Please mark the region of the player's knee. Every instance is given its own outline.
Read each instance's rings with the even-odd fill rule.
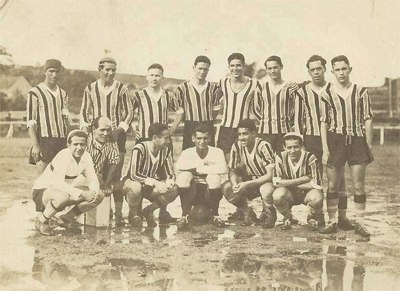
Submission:
[[[126,199],[129,205],[135,205],[140,201],[141,197],[141,192],[142,188],[140,183],[135,181],[130,180],[126,180],[123,187],[124,194],[125,192]]]
[[[287,201],[288,197],[287,199],[286,189],[284,188],[277,188],[273,193],[273,201],[274,205],[278,205],[278,206],[283,204]]]
[[[177,184],[179,188],[190,188],[190,185],[193,178],[193,174],[190,172],[185,171],[178,174],[176,180],[176,184]]]
[[[221,188],[221,179],[220,175],[215,174],[215,175],[210,174],[206,176],[206,181],[210,190],[211,188],[212,190]]]
[[[272,195],[275,189],[272,183],[266,183],[262,185],[261,184],[260,189],[261,197],[264,199],[272,198]]]
[[[232,197],[234,193],[233,194],[232,183],[229,181],[225,182],[221,187],[221,191],[224,197],[228,200]]]
[[[322,208],[323,206],[323,194],[321,190],[317,190],[316,189],[312,190],[307,194],[309,202],[308,203],[311,207],[316,208]]]
[[[66,193],[60,192],[56,194],[58,195],[52,195],[52,200],[51,198],[54,207],[59,210],[63,209],[63,208],[69,204],[68,202],[70,201],[70,196]]]

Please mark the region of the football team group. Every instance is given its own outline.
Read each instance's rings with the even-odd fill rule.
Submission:
[[[168,204],[180,197],[182,217],[177,220],[178,230],[189,229],[192,207],[199,205],[209,212],[209,222],[218,227],[224,227],[227,223],[219,217],[219,204],[223,197],[236,207],[236,211],[227,218],[247,227],[256,222],[266,228],[275,228],[278,211],[283,217],[281,228],[285,230],[298,223],[290,211],[294,205],[305,204],[308,210],[307,225],[312,231],[329,234],[342,230],[353,230],[362,236],[369,237],[370,233],[364,224],[366,202],[365,183],[366,166],[372,161],[372,115],[370,98],[367,89],[351,82],[350,77],[352,68],[347,57],[342,55],[333,58],[330,65],[322,56],[313,55],[304,63],[312,81],[299,84],[282,79],[283,63],[279,56],[269,56],[265,62],[266,77],[260,81],[244,76],[245,58],[241,53],[233,53],[228,58],[229,75],[215,83],[206,80],[212,62],[205,56],[198,56],[194,61],[192,78],[179,85],[174,93],[162,88],[164,69],[159,63],[150,65],[147,72],[148,86],[133,93],[123,84],[115,79],[117,64],[113,58],[105,57],[99,61],[98,68],[100,78],[86,87],[83,93],[79,129],[69,130],[68,95],[58,84],[63,67],[59,60],[50,59],[45,62],[44,69],[45,80],[29,91],[27,101],[27,123],[31,142],[30,163],[35,164],[40,173],[33,186],[33,196],[38,214],[35,228],[43,235],[54,235],[53,225],[71,229],[76,225],[75,218],[100,204],[105,197],[113,195],[115,228],[129,223],[133,227],[156,227],[154,211],[159,209],[158,223],[168,224],[174,221],[167,209]],[[347,195],[344,170],[347,161],[354,186],[354,220],[347,217]],[[182,151],[174,164],[172,137],[181,122],[184,123]],[[135,140],[126,175],[121,175],[125,157],[127,134],[130,130]],[[263,208],[254,210],[247,202],[260,196]],[[129,205],[129,214],[126,220],[121,214],[124,201]],[[329,83],[325,77],[329,65],[335,82]],[[327,181],[325,196],[322,185],[323,172]],[[143,209],[143,197],[151,202]],[[329,219],[325,220],[324,204]],[[174,117],[169,126],[169,116]],[[135,114],[138,122],[132,122]]]

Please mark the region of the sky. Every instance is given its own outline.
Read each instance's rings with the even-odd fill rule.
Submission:
[[[191,78],[193,61],[197,55],[207,55],[212,63],[208,79],[215,82],[228,73],[227,58],[232,52],[240,52],[245,55],[247,63],[257,62],[257,67],[261,69],[265,60],[269,55],[279,55],[284,62],[283,79],[300,82],[309,79],[305,64],[310,55],[319,54],[329,61],[336,55],[344,54],[348,56],[353,67],[352,80],[366,86],[378,86],[383,84],[385,77],[400,77],[400,22],[399,18],[400,0],[327,1],[295,0],[291,1],[197,0],[123,0],[0,0],[0,6],[7,1],[0,9],[0,45],[6,48],[17,65],[42,65],[47,58],[59,58],[66,68],[96,70],[99,59],[106,55],[114,57],[118,64],[118,72],[145,75],[149,65],[156,62],[165,66],[165,76],[186,79]],[[332,80],[329,64],[327,75],[328,80]]]

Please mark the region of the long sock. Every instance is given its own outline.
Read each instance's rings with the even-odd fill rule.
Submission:
[[[189,192],[190,188],[179,188],[178,191],[180,197],[182,210],[182,216],[186,216],[189,214],[192,207],[191,197]]]
[[[121,201],[115,201],[115,216],[118,217],[122,217],[122,212],[123,202]]]
[[[366,195],[364,194],[362,195],[354,195],[355,211],[356,216],[356,220],[360,223],[363,223],[364,221],[365,214],[366,208]]]
[[[328,192],[326,202],[327,200],[327,208],[328,216],[330,221],[335,223],[337,222],[338,214],[338,202],[339,204],[338,196],[338,192]]]
[[[312,207],[309,203],[307,206],[310,214],[315,215],[322,213],[323,213],[323,207],[318,208]]]
[[[149,212],[153,212],[160,207],[158,203],[154,202],[152,203],[145,208],[148,209]]]
[[[52,201],[53,200],[49,200],[45,207],[45,210],[43,211],[43,215],[39,217],[39,220],[42,222],[44,222],[54,216],[58,211],[56,207],[54,205]]]
[[[338,196],[339,194],[338,207],[338,211],[339,217],[346,217],[347,209],[348,199],[347,195],[347,191],[339,191]]]
[[[210,197],[209,198],[209,206],[211,209],[213,217],[214,216],[218,216],[219,214],[219,205],[220,201],[222,198],[222,193],[220,189],[210,189],[209,192]]]
[[[118,189],[120,188],[117,189],[113,191],[113,195],[115,207],[115,216],[123,217],[122,216],[123,198],[123,193],[122,189]]]
[[[292,217],[291,209],[288,202],[286,200],[285,202],[278,204],[280,205],[275,205],[276,209],[286,218],[291,219]]]
[[[79,215],[83,213],[81,210],[80,210],[78,205],[75,205],[74,207],[65,214],[64,213],[63,218],[69,221],[71,221],[74,217]]]

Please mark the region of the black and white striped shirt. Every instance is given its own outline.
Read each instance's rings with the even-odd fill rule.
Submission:
[[[337,92],[332,84],[328,84],[325,91],[322,94],[323,101],[328,105],[328,111],[326,114],[322,114],[321,119],[322,122],[329,124],[329,131],[342,135],[356,136],[360,137],[364,136],[363,126],[364,126],[366,120],[371,119],[373,115],[371,108],[371,103],[370,96],[367,89],[365,87],[361,87],[355,84],[352,84],[345,96],[340,96]]]
[[[139,129],[142,137],[148,138],[148,129],[151,123],[155,123],[168,124],[168,110],[176,112],[180,107],[176,98],[174,94],[163,89],[161,95],[158,100],[154,100],[149,94],[146,89],[142,89],[144,90],[137,91],[134,96],[134,110],[138,109],[138,113]]]
[[[174,177],[173,163],[172,152],[170,148],[166,147],[160,150],[156,156],[153,155],[150,148],[150,141],[144,141],[146,142],[141,142],[135,145],[132,151],[132,155],[130,160],[128,173],[127,176],[132,180],[137,181],[141,183],[149,184],[147,181],[155,178],[157,172],[162,168],[164,168],[168,179],[173,179]]]
[[[68,96],[64,90],[57,86],[57,90],[55,91],[50,90],[45,84],[41,83],[29,90],[27,98],[27,126],[37,125],[38,129],[38,135],[41,137],[53,137],[62,138],[66,137],[66,132],[67,130],[65,120],[62,115],[62,110],[67,110]]]
[[[98,175],[102,176],[104,172],[105,165],[119,164],[119,154],[118,145],[114,142],[108,142],[101,144],[95,140],[93,134],[90,134],[88,138],[87,147],[86,151],[89,153],[92,158],[95,170]]]
[[[86,87],[84,92],[80,115],[80,127],[89,126],[92,120],[100,116],[106,116],[112,121],[112,129],[116,128],[123,122],[125,123],[123,127],[127,129],[133,118],[133,105],[130,97],[129,99],[128,88],[115,79],[110,89],[106,92],[99,80],[97,80]]]
[[[237,128],[238,124],[240,120],[245,119],[251,118],[251,113],[259,120],[261,117],[261,100],[257,97],[257,93],[261,88],[260,83],[256,80],[248,78],[247,82],[241,91],[237,93],[233,92],[230,82],[230,78],[228,77],[223,79],[219,83],[219,88],[222,95],[220,100],[224,108],[222,117],[221,126],[231,128]]]
[[[262,104],[262,116],[260,125],[259,129],[259,133],[268,134],[277,134],[286,133],[291,131],[291,120],[293,119],[294,109],[294,105],[295,91],[294,91],[284,83],[280,87],[276,92],[271,88],[273,88],[272,84],[267,81],[262,84],[261,96],[263,101]]]
[[[219,110],[218,86],[214,83],[208,82],[204,85],[203,89],[200,93],[195,86],[192,85],[190,81],[186,81],[179,85],[176,92],[178,102],[183,109],[185,116],[185,120],[190,121],[196,121],[200,122],[213,120],[213,112]]]
[[[250,176],[254,177],[259,177],[263,176],[267,174],[267,165],[274,165],[274,153],[269,143],[259,138],[255,138],[255,145],[252,151],[253,152],[249,152],[247,147],[242,145],[239,141],[235,142],[232,146],[230,154],[229,165],[229,169],[236,169],[240,167],[246,167],[247,173]]]

